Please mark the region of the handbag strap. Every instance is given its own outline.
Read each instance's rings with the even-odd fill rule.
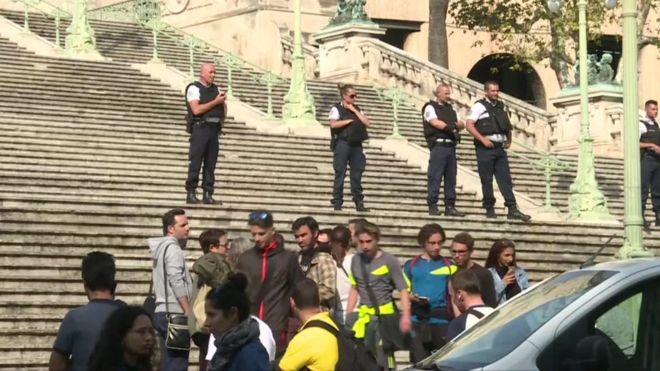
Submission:
[[[162,263],[163,267],[164,277],[163,283],[164,283],[165,298],[166,312],[166,317],[170,318],[169,317],[170,313],[169,314],[168,296],[168,292],[167,288],[169,284],[167,277],[166,262],[166,255],[168,250],[171,245],[166,246],[166,247],[162,257]]]
[[[364,277],[367,291],[369,297],[375,311],[377,317],[380,319],[380,312],[378,303],[374,292],[369,279],[369,274],[367,270],[363,254],[360,257],[360,264],[362,273]]]

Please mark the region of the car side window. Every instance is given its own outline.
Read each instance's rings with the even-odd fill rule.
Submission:
[[[536,363],[540,370],[563,370],[567,371],[582,370],[660,370],[660,368],[648,367],[648,362],[652,362],[650,358],[649,349],[658,344],[658,331],[648,331],[660,325],[660,304],[656,304],[660,298],[660,281],[655,280],[642,283],[619,294],[592,311],[583,313],[580,318],[561,333],[556,334],[554,341],[541,352]]]
[[[616,305],[595,320],[595,328],[599,330],[609,338],[629,360],[634,355],[637,348],[637,343],[636,343],[640,318],[640,313],[642,302],[642,293],[638,293]]]

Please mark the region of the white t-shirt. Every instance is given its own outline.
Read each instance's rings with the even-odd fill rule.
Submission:
[[[438,118],[436,114],[435,110],[433,106],[429,104],[425,109],[424,112],[424,119],[428,122],[429,122],[433,119],[437,119]],[[457,115],[457,120],[461,121],[460,120],[460,115],[459,115],[457,110],[452,106]]]
[[[466,318],[465,329],[466,330],[470,328],[480,321],[481,319],[469,312]],[[493,312],[494,310],[493,308],[485,306],[480,306],[471,308],[475,311],[479,312],[485,316]]]
[[[329,120],[338,120],[340,119],[340,115],[338,110],[336,106],[335,108],[334,105],[330,111],[329,116],[328,115]]]
[[[342,267],[337,267],[337,289],[339,296],[342,310],[346,311],[348,299],[350,292],[351,288],[351,284],[346,273],[350,274],[351,265],[354,255],[353,253],[349,252],[344,258],[342,263]]]
[[[260,332],[259,339],[261,343],[267,351],[269,358],[271,362],[275,359],[276,345],[273,335],[272,331],[268,325],[257,317],[251,315],[251,318],[255,319],[258,323]],[[206,356],[206,360],[211,360],[213,357],[217,349],[214,343],[216,338],[211,334],[208,347],[208,351]]]
[[[191,102],[195,100],[199,101],[200,99],[200,92],[199,88],[195,85],[190,85],[186,93],[186,98],[188,102]],[[223,92],[218,86],[218,90],[221,95]]]
[[[477,102],[471,109],[467,119],[475,122],[481,119],[489,117],[487,109],[481,102]],[[502,142],[506,141],[506,135],[500,134],[494,134],[486,136],[489,140],[496,142],[502,143]]]

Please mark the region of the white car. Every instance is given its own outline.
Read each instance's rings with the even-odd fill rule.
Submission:
[[[534,370],[585,371],[660,371],[660,258],[650,258],[607,262],[582,269],[565,272],[544,281],[508,302],[410,370],[467,370],[530,371]]]

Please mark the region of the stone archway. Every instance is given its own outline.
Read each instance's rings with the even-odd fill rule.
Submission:
[[[545,90],[541,79],[532,66],[527,63],[521,63],[515,60],[511,54],[493,54],[483,58],[473,66],[468,75],[469,78],[482,83],[488,80],[496,80],[500,85],[501,91],[512,96],[543,109],[546,109],[546,101]]]

